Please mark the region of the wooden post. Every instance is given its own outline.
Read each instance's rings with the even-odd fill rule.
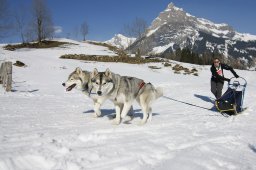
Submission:
[[[3,63],[1,63],[0,70],[0,84],[3,84]]]
[[[12,62],[6,62],[6,90],[7,92],[11,91],[12,87]]]
[[[7,92],[11,91],[12,87],[12,62],[5,62],[1,64],[0,71],[0,82]]]

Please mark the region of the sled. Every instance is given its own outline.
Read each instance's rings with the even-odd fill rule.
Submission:
[[[226,115],[236,115],[241,113],[246,109],[244,108],[243,107],[243,103],[245,90],[247,85],[247,81],[243,78],[242,77],[236,78],[234,77],[230,79],[230,80],[227,91],[218,99],[215,101],[215,105],[218,111]]]

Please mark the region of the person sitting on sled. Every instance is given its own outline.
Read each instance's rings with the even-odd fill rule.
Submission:
[[[220,62],[219,58],[214,58],[213,63],[210,69],[212,74],[211,81],[211,91],[218,100],[222,95],[222,91],[224,83],[224,81],[230,81],[230,79],[224,77],[223,69],[228,70],[230,70],[237,79],[239,77],[231,66],[229,66]]]

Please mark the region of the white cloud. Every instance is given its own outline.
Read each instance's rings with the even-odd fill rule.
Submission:
[[[60,26],[54,26],[54,32],[57,34],[62,33],[62,27]]]

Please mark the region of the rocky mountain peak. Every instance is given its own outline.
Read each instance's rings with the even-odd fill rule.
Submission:
[[[241,58],[245,60],[251,61],[256,55],[256,36],[248,34],[239,33],[235,31],[232,27],[225,23],[217,24],[213,22],[203,18],[198,18],[188,13],[181,8],[176,7],[173,3],[170,3],[165,10],[162,11],[156,19],[154,19],[150,26],[145,33],[143,37],[135,41],[129,48],[130,52],[135,52],[140,48],[141,53],[146,55],[149,54],[163,54],[175,52],[176,49],[188,48],[192,51],[198,54],[207,53],[218,53],[228,57]]]
[[[170,2],[172,3],[168,4],[167,9],[164,11],[183,11],[183,9],[181,8],[176,7],[174,4],[175,3]]]
[[[177,23],[187,24],[186,25],[193,23],[194,21],[195,23],[195,17],[187,13],[181,8],[176,7],[173,3],[170,3],[166,9],[162,12],[159,15],[152,23],[148,30],[147,36],[149,36],[155,31],[164,25],[173,25]]]

